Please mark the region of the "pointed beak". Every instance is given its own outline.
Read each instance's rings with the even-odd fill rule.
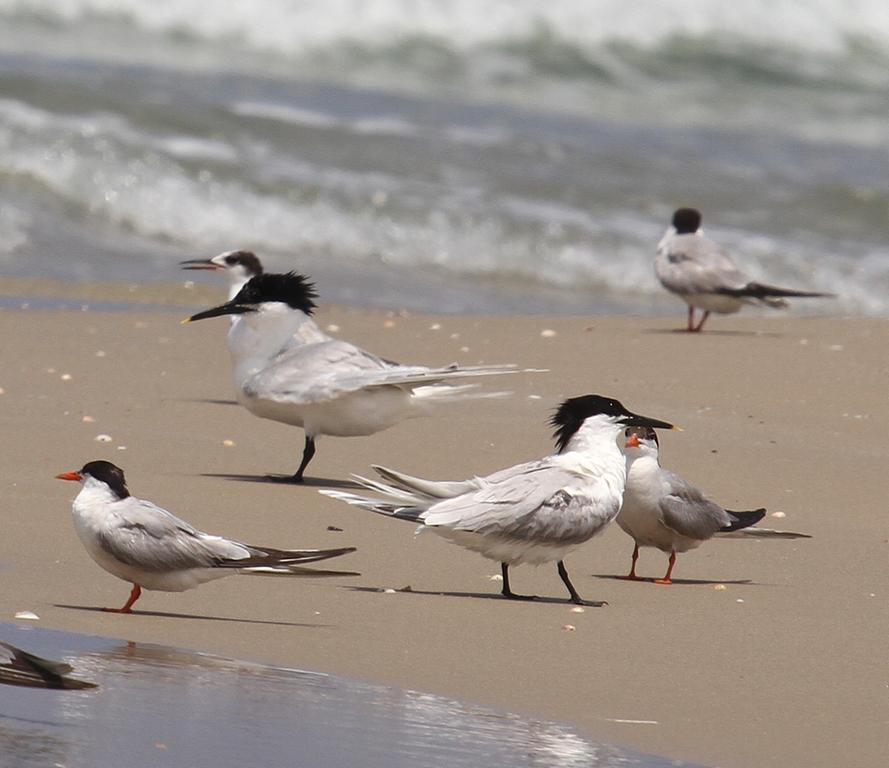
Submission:
[[[625,447],[630,448],[637,448],[641,445],[637,435],[633,434],[627,439],[625,443]]]
[[[184,324],[195,321],[205,319],[226,315],[242,314],[250,312],[256,311],[256,307],[251,305],[239,304],[232,302],[228,302],[218,306],[195,314],[181,321]]]
[[[180,265],[183,270],[223,270],[223,267],[215,263],[210,259],[194,259],[192,260],[188,260],[180,261]]]
[[[67,472],[61,473],[55,476],[56,479],[72,481],[77,481],[79,482],[83,480],[83,476],[77,471],[71,471]]]
[[[670,423],[664,421],[651,418],[630,413],[619,420],[619,423],[626,426],[647,427],[658,429],[679,430],[680,428]]]

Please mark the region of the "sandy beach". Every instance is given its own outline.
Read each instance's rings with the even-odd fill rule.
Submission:
[[[889,526],[879,465],[889,454],[889,404],[885,392],[889,321],[870,319],[802,318],[785,315],[719,317],[698,337],[674,332],[685,320],[680,307],[672,318],[435,316],[323,307],[319,324],[387,358],[419,363],[512,363],[551,371],[493,380],[487,387],[513,389],[512,398],[454,406],[369,438],[321,440],[306,487],[270,485],[264,474],[294,472],[302,449],[302,431],[257,419],[232,402],[224,319],[180,326],[182,315],[161,309],[118,313],[0,310],[4,351],[0,382],[2,515],[0,615],[7,621],[22,609],[36,612],[43,626],[202,650],[239,658],[330,672],[435,693],[575,725],[597,739],[724,768],[771,766],[877,767],[889,753],[887,651],[889,632]],[[499,598],[498,565],[428,534],[415,538],[412,526],[356,510],[317,494],[378,463],[428,477],[457,479],[487,472],[550,452],[549,412],[564,397],[593,392],[617,397],[633,411],[675,422],[685,429],[661,437],[662,461],[731,509],[769,508],[763,525],[809,533],[813,539],[792,541],[713,541],[679,558],[672,587],[615,580],[629,569],[632,541],[615,526],[571,555],[566,563],[580,594],[609,604],[572,613],[554,567],[514,569],[513,588],[545,597],[537,603],[507,602]],[[68,511],[76,488],[53,477],[99,457],[124,467],[130,489],[207,530],[261,545],[305,547],[357,546],[358,552],[336,562],[363,575],[326,581],[231,577],[185,593],[146,592],[132,616],[99,613],[96,607],[122,605],[130,588],[93,564],[75,536]],[[638,568],[644,576],[662,576],[667,557],[645,549]]]

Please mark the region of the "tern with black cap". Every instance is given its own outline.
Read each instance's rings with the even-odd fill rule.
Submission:
[[[625,430],[627,426],[675,429],[671,423],[631,413],[618,400],[595,394],[566,399],[557,409],[550,423],[555,427],[556,453],[545,458],[521,464],[484,476],[456,482],[427,481],[380,467],[374,467],[387,483],[356,477],[364,487],[382,494],[382,499],[334,490],[321,490],[322,494],[371,511],[420,524],[420,530],[429,530],[501,564],[503,583],[501,594],[508,599],[534,599],[512,592],[509,577],[510,565],[555,563],[572,602],[583,605],[600,605],[604,603],[583,601],[570,580],[563,558],[607,527],[617,515],[621,505],[626,479]]]
[[[108,461],[90,461],[80,469],[59,474],[57,479],[81,482],[83,486],[71,505],[75,529],[84,547],[97,564],[113,575],[132,584],[131,594],[122,608],[103,610],[128,614],[143,589],[178,592],[194,588],[205,582],[236,574],[303,576],[335,576],[358,575],[352,572],[313,570],[305,565],[356,551],[351,547],[322,550],[287,550],[247,545],[237,541],[202,532],[152,502],[136,498],[129,493],[122,469]]]
[[[373,435],[409,417],[426,415],[433,405],[470,399],[496,397],[510,393],[474,392],[475,384],[450,384],[454,380],[520,372],[514,365],[461,366],[454,364],[437,368],[403,365],[378,357],[346,341],[332,338],[318,329],[311,318],[317,294],[307,277],[292,272],[285,274],[262,274],[251,279],[231,301],[192,316],[183,323],[225,315],[241,315],[242,322],[232,327],[227,341],[233,364],[234,385],[239,402],[256,416],[304,428],[305,443],[301,462],[295,474],[280,480],[302,483],[304,471],[314,455],[316,438],[322,435],[346,437]],[[303,343],[294,345],[293,337],[299,337]]]
[[[787,289],[752,281],[741,271],[726,251],[704,235],[701,226],[701,212],[693,208],[679,208],[674,214],[670,226],[658,245],[655,266],[657,277],[666,289],[676,295],[688,305],[687,332],[700,332],[710,313],[727,314],[738,312],[744,305],[760,305],[778,309],[789,307],[785,297],[833,297],[834,294]],[[695,308],[701,309],[703,314],[699,322],[695,323]]]
[[[628,461],[628,472],[622,507],[616,521],[620,528],[635,540],[631,569],[626,579],[637,580],[636,568],[640,547],[654,547],[670,555],[665,576],[654,581],[658,584],[670,585],[677,554],[689,551],[712,537],[743,534],[750,537],[771,538],[810,538],[805,534],[754,527],[766,514],[765,508],[746,511],[727,510],[706,498],[701,490],[679,476],[660,466],[658,437],[655,430],[645,427],[627,427],[625,449]]]

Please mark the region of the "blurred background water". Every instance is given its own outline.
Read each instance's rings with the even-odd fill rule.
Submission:
[[[676,206],[702,207],[707,232],[728,247],[755,278],[795,287],[839,292],[841,300],[794,304],[801,311],[882,314],[889,309],[889,8],[885,0],[749,0],[731,5],[715,0],[376,0],[151,0],[0,0],[0,275],[72,281],[182,281],[176,259],[210,256],[231,248],[253,248],[275,269],[295,268],[316,277],[323,300],[457,312],[671,312],[680,309],[660,288],[652,271],[653,251]]]

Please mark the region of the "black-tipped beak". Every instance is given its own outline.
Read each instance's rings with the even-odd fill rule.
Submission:
[[[194,259],[192,260],[188,260],[180,261],[180,266],[185,270],[221,270],[225,268],[217,264],[210,259]]]
[[[239,304],[232,302],[228,302],[218,306],[195,314],[183,321],[183,324],[194,321],[227,315],[241,314],[256,311],[256,307],[252,305]]]
[[[658,429],[677,430],[681,429],[670,423],[655,419],[630,413],[619,419],[619,423],[626,426],[643,427],[648,427]]]

